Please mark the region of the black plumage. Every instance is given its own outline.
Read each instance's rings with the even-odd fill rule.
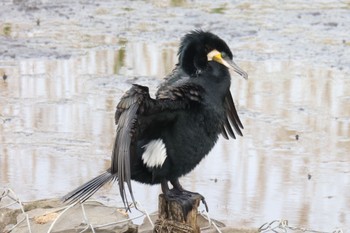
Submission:
[[[243,126],[238,116],[230,91],[230,74],[228,68],[232,68],[246,79],[248,75],[238,67],[232,60],[233,55],[226,43],[217,36],[209,32],[201,31],[193,31],[183,36],[178,53],[179,61],[172,73],[168,75],[158,89],[155,99],[151,98],[147,87],[134,84],[122,97],[117,106],[115,121],[117,125],[116,137],[112,155],[111,167],[104,173],[79,187],[63,197],[63,201],[84,201],[92,195],[106,183],[117,179],[122,199],[124,204],[128,203],[125,183],[129,190],[133,203],[134,199],[131,183],[131,179],[146,184],[161,184],[163,193],[167,196],[187,193],[180,184],[178,179],[192,170],[209,152],[215,144],[220,133],[227,139],[230,137],[235,138],[235,133],[242,136]],[[168,182],[173,185],[173,189],[169,189]]]

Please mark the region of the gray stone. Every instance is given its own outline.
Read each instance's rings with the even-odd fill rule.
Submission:
[[[10,233],[20,233],[28,232],[28,226],[25,214],[28,215],[31,229],[31,231],[36,233],[47,232],[52,227],[51,232],[60,233],[79,232],[90,226],[94,229],[95,232],[102,232],[106,233],[110,232],[117,233],[137,233],[137,226],[133,224],[124,210],[113,207],[109,207],[94,201],[90,201],[82,205],[78,204],[69,208],[61,204],[56,198],[52,200],[44,200],[32,202],[24,205],[25,213],[24,215],[20,210],[14,210],[6,208],[0,210],[0,232],[5,232],[11,229],[15,224],[19,223]],[[83,208],[87,219],[86,221],[83,212]],[[86,232],[91,232],[91,229]],[[65,212],[61,214],[64,210]]]

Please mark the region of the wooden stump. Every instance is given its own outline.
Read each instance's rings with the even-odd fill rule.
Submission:
[[[158,218],[155,223],[155,226],[153,232],[156,233],[199,233],[200,229],[197,223],[197,209],[199,205],[201,200],[201,196],[194,194],[190,196],[179,196],[172,198],[165,198],[164,194],[159,194],[158,214]]]

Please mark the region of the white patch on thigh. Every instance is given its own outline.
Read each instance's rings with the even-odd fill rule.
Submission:
[[[142,158],[143,162],[146,166],[150,168],[161,167],[167,157],[165,145],[162,139],[157,139],[151,141],[147,144],[142,147],[146,149],[142,155]]]

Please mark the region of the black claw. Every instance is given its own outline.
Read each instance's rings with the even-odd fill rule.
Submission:
[[[208,206],[206,201],[205,200],[204,196],[201,195],[202,198],[201,199],[202,202],[205,207],[207,213],[208,212],[209,212]]]
[[[182,207],[184,216],[187,216],[188,210],[189,212],[192,208],[193,204],[194,196],[200,196],[201,201],[205,207],[205,208],[208,213],[209,209],[207,203],[203,195],[202,195],[198,193],[192,192],[186,190],[170,189],[172,190],[168,190],[165,194],[165,198],[170,201],[170,200],[174,200],[178,202]]]
[[[196,195],[200,196],[201,197],[201,201],[205,207],[207,213],[208,211],[209,213],[209,209],[206,201],[204,196],[200,194],[195,192],[192,192],[185,190],[181,192],[184,193],[184,194],[189,196]]]

